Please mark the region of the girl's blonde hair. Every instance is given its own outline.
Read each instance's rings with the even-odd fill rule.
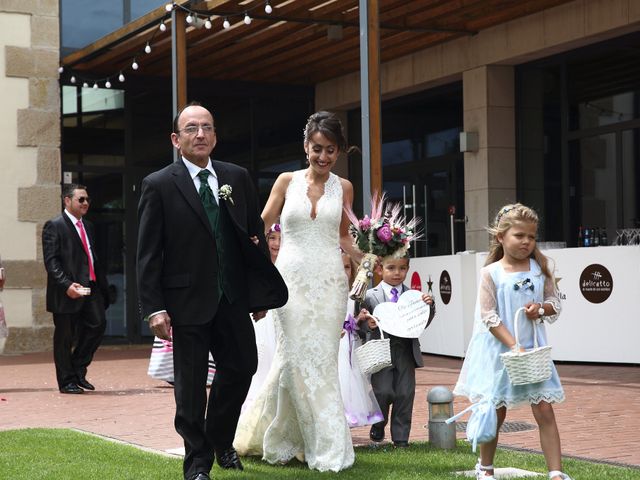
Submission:
[[[493,225],[488,228],[491,237],[488,256],[485,265],[495,262],[503,258],[504,254],[502,245],[497,238],[498,234],[503,234],[517,222],[528,222],[538,225],[539,221],[537,213],[532,209],[520,203],[506,205],[501,208],[495,218]],[[537,243],[531,255],[535,259],[540,266],[542,271],[547,278],[552,278],[552,273],[549,264],[549,260],[538,248]]]

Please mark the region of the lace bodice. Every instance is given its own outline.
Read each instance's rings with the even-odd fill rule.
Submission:
[[[338,374],[338,350],[341,331],[346,309],[348,287],[339,249],[339,228],[342,215],[343,192],[339,177],[331,174],[325,184],[324,193],[317,203],[315,219],[311,217],[312,206],[307,194],[308,189],[303,170],[294,172],[286,193],[284,206],[281,215],[281,245],[276,264],[289,289],[289,300],[287,305],[273,312],[276,334],[276,348],[275,357],[262,389],[255,401],[241,416],[234,445],[241,454],[260,454],[271,463],[285,462],[295,457],[307,462],[311,469],[338,471],[351,465],[354,459],[354,454],[339,387]]]

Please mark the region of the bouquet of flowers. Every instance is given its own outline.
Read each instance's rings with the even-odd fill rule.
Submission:
[[[345,211],[351,223],[350,232],[354,239],[354,244],[365,254],[359,267],[350,294],[350,298],[359,301],[364,300],[369,281],[373,276],[373,270],[378,257],[383,257],[403,258],[410,247],[410,242],[420,237],[421,233],[416,230],[421,219],[415,217],[408,222],[401,214],[402,206],[398,204],[385,204],[385,195],[380,196],[376,195],[372,198],[372,207],[371,216],[366,215],[359,220],[352,210]]]

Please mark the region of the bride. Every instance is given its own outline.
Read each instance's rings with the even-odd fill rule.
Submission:
[[[286,463],[294,457],[320,471],[338,471],[350,467],[354,461],[354,452],[342,402],[338,377],[338,351],[342,326],[346,309],[348,288],[339,245],[359,261],[362,255],[353,245],[343,207],[351,206],[353,195],[352,183],[331,173],[340,153],[348,150],[341,123],[332,113],[318,112],[309,117],[305,130],[304,143],[308,164],[307,169],[281,174],[276,181],[262,215],[265,225],[271,225],[280,217],[282,239],[276,265],[289,288],[289,301],[283,308],[273,311],[276,333],[276,350],[273,362],[261,390],[240,418],[234,444],[240,455],[260,455],[269,463]]]

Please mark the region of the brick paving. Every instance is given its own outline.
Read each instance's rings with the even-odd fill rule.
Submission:
[[[172,386],[146,376],[150,346],[130,346],[126,347],[104,347],[99,350],[87,377],[97,387],[96,391],[78,395],[61,395],[57,389],[51,352],[0,357],[0,430],[34,427],[74,428],[113,438],[149,449],[167,451],[181,447],[182,443],[173,426],[174,401]],[[640,366],[615,366],[564,364],[558,367],[568,400],[554,408],[563,444],[563,454],[573,456],[640,467]],[[425,368],[417,370],[417,385],[411,441],[424,441],[428,440],[426,394],[432,386],[441,385],[452,388],[461,365],[461,360],[435,356],[425,356]],[[504,446],[540,451],[537,429],[501,433],[500,444]],[[519,422],[536,425],[529,407],[521,407],[508,413],[506,422]],[[352,429],[354,444],[368,444],[368,428]],[[454,410],[459,411],[468,404],[462,399],[455,399]]]

